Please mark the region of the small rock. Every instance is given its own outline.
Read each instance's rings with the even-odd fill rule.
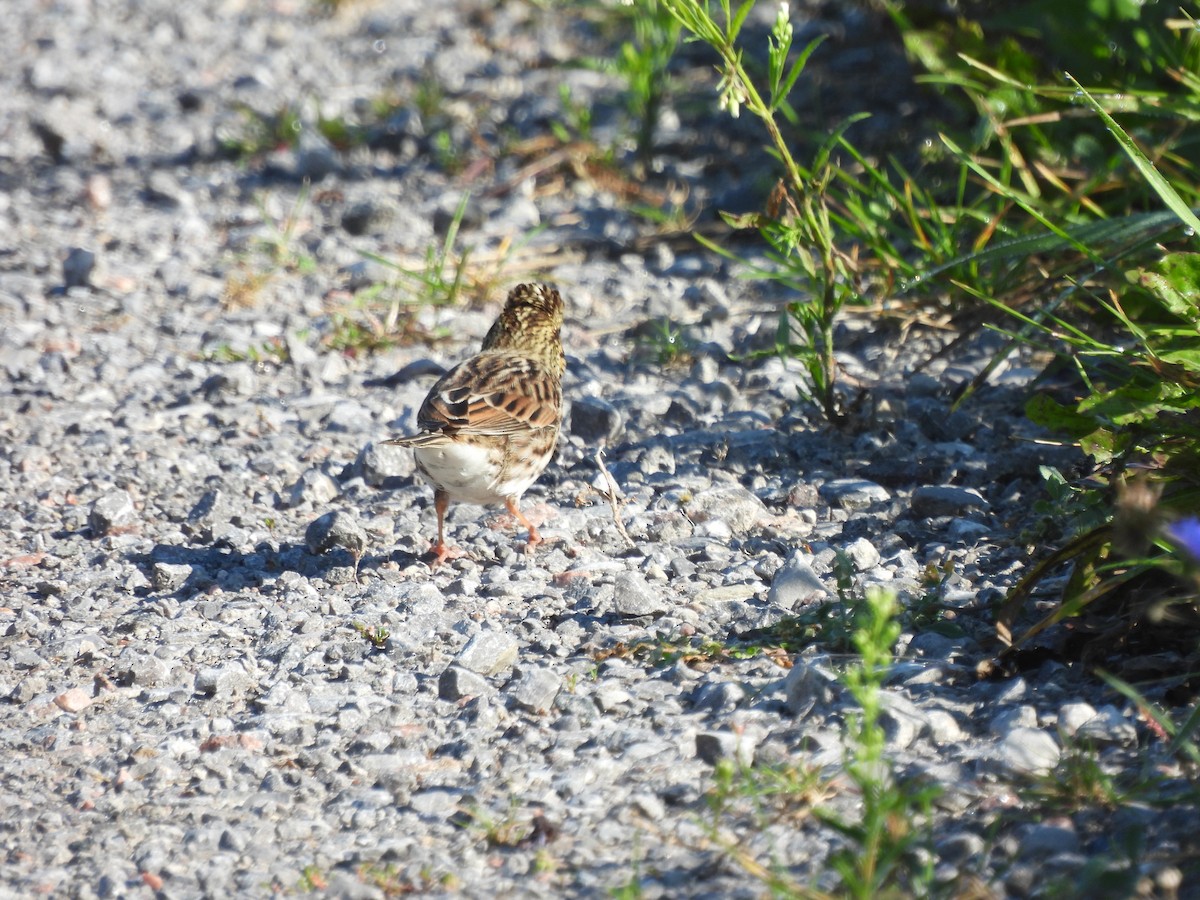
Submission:
[[[589,449],[602,447],[615,441],[623,431],[623,417],[614,405],[598,397],[584,397],[575,398],[571,404],[569,427],[571,434],[581,439],[588,445]]]
[[[257,377],[252,367],[244,363],[231,363],[205,380],[200,387],[205,397],[212,403],[227,397],[245,397],[253,395],[257,389]]]
[[[320,555],[335,547],[339,547],[349,551],[355,560],[361,559],[367,545],[367,535],[352,514],[341,510],[337,510],[321,516],[308,525],[305,534],[305,544],[309,552],[314,555]]]
[[[963,544],[972,545],[990,534],[993,529],[986,524],[963,518],[953,518],[947,527],[946,534],[950,540]]]
[[[1042,730],[1022,727],[1018,727],[1009,732],[1000,742],[998,748],[998,761],[1005,770],[1018,775],[1043,775],[1052,771],[1059,761],[1061,751],[1056,741],[1048,734]]]
[[[38,594],[43,597],[62,596],[66,594],[68,587],[67,582],[60,579],[54,579],[52,580],[43,580],[36,583],[35,588]]]
[[[753,762],[757,741],[748,730],[739,734],[731,731],[722,730],[696,733],[696,754],[705,762],[713,766],[724,760],[732,760],[743,766],[750,766]]]
[[[63,276],[65,288],[89,286],[96,259],[94,252],[83,248],[76,247],[69,250],[63,262]]]
[[[439,787],[435,787],[414,792],[411,796],[410,801],[411,808],[421,815],[443,820],[456,811],[462,798],[462,792]]]
[[[692,704],[697,709],[705,709],[720,712],[729,712],[736,708],[746,697],[746,692],[741,686],[733,682],[719,681],[719,682],[700,684],[693,693]]]
[[[660,616],[666,613],[669,607],[663,592],[652,588],[640,574],[632,573],[625,573],[616,578],[614,600],[616,610],[619,615],[632,617],[653,616]]]
[[[676,461],[674,453],[670,445],[661,439],[652,442],[642,450],[636,461],[638,469],[645,478],[659,473],[676,474]]]
[[[880,721],[887,739],[889,749],[894,752],[908,748],[920,735],[928,729],[928,722],[925,715],[917,705],[903,695],[890,691],[882,691],[879,696],[881,706]]]
[[[138,685],[143,687],[167,684],[172,676],[172,666],[170,662],[150,654],[122,654],[122,658],[118,661],[113,670],[117,681],[123,685]]]
[[[214,526],[229,524],[233,513],[232,506],[225,492],[218,490],[210,490],[205,493],[192,509],[182,527],[185,534],[204,542],[212,541]]]
[[[970,737],[960,726],[957,719],[950,713],[944,710],[934,709],[926,711],[926,716],[930,730],[930,736],[939,745],[959,743],[966,740]]]
[[[1061,733],[1067,736],[1074,736],[1082,726],[1097,715],[1096,709],[1088,703],[1082,702],[1070,702],[1060,707],[1058,714],[1058,728]]]
[[[790,712],[797,717],[805,716],[818,704],[825,706],[832,702],[837,693],[838,683],[833,674],[817,663],[801,660],[797,660],[783,681],[785,696],[785,704]]]
[[[371,431],[374,426],[374,419],[371,410],[362,404],[348,400],[344,400],[333,406],[324,419],[324,427],[328,432],[353,434]]]
[[[974,489],[948,485],[939,486],[922,486],[915,489],[912,496],[912,509],[915,515],[925,517],[952,516],[974,509],[987,509],[990,504]]]
[[[281,505],[291,509],[306,504],[320,506],[336,498],[340,490],[336,481],[323,471],[314,468],[308,470],[280,496]]]
[[[1029,827],[1021,839],[1019,852],[1022,858],[1043,858],[1063,853],[1074,853],[1080,850],[1080,837],[1073,828],[1065,825],[1036,824]]]
[[[19,704],[29,703],[35,697],[45,692],[47,688],[47,680],[39,676],[30,676],[21,680],[7,697],[12,701]]]
[[[114,490],[95,500],[89,512],[88,521],[94,536],[103,536],[130,525],[136,517],[136,511],[132,497],[126,490]]]
[[[483,695],[491,692],[492,688],[489,682],[477,673],[456,665],[451,665],[445,669],[439,679],[439,697],[444,700],[455,702],[464,699]]]
[[[44,664],[44,660],[30,647],[15,645],[8,652],[8,663],[14,668],[20,670],[30,670],[38,668]]]
[[[301,178],[310,179],[314,182],[319,181],[339,168],[339,158],[334,148],[325,137],[311,128],[305,128],[301,131],[294,155],[295,164],[294,169],[295,175]]]
[[[950,834],[936,842],[934,846],[935,853],[938,860],[954,865],[962,865],[981,855],[984,851],[986,846],[983,838],[974,833],[964,831]]]
[[[537,667],[524,670],[511,689],[510,694],[517,706],[535,713],[542,713],[550,709],[561,687],[562,679],[556,672],[543,667]]]
[[[951,661],[964,655],[967,649],[969,638],[943,635],[933,631],[924,631],[914,636],[907,649],[907,655],[922,659]]]
[[[354,464],[354,471],[359,474],[369,486],[386,489],[400,486],[399,480],[410,477],[416,470],[412,451],[408,448],[385,443],[369,443],[360,452]]]
[[[93,703],[93,698],[81,688],[72,688],[54,698],[54,704],[65,712],[74,713],[82,711]]]
[[[755,597],[758,592],[757,585],[749,583],[729,585],[722,585],[697,591],[693,597],[694,602],[715,605],[720,604],[741,603]]]
[[[382,230],[393,219],[395,211],[389,207],[369,200],[356,203],[345,210],[342,215],[341,223],[346,232],[354,236],[360,236],[372,231]]]
[[[383,122],[372,127],[367,133],[367,143],[373,149],[378,150],[382,149],[392,153],[400,154],[416,146],[415,139],[424,135],[424,130],[418,111],[404,106],[395,111]]]
[[[767,597],[768,602],[789,610],[821,600],[829,595],[829,591],[810,564],[811,555],[803,550],[795,549],[790,554],[782,566],[775,572]]]
[[[84,198],[93,209],[101,212],[108,209],[111,205],[113,197],[113,189],[111,179],[103,173],[94,173],[88,177],[85,185]]]
[[[1104,705],[1098,709],[1095,715],[1076,730],[1076,737],[1097,745],[1113,745],[1121,747],[1133,747],[1137,745],[1137,734],[1135,726],[1119,709],[1111,705]]]
[[[185,564],[176,564],[157,562],[152,566],[151,575],[151,583],[156,591],[175,591],[184,585],[193,573],[193,567]]]
[[[244,669],[235,665],[229,665],[218,668],[214,667],[204,668],[197,672],[195,679],[195,691],[200,694],[212,697],[228,697],[241,693],[250,686],[250,679]]]
[[[829,480],[819,488],[819,495],[829,503],[850,511],[865,509],[876,503],[888,502],[891,498],[890,493],[880,485],[864,479],[850,478]]]
[[[726,523],[735,534],[744,533],[769,516],[761,500],[754,493],[739,485],[720,485],[693,494],[686,504],[687,516],[697,524],[713,519],[718,519]]]
[[[593,700],[597,708],[604,712],[610,712],[620,705],[630,703],[633,699],[630,693],[617,685],[609,684],[600,684],[593,694]]]
[[[631,796],[631,802],[641,814],[651,821],[661,821],[666,814],[666,807],[657,795],[645,792],[641,792]]]
[[[854,564],[857,572],[865,572],[876,567],[881,561],[881,554],[868,539],[860,537],[847,546],[844,552]]]
[[[989,732],[998,737],[1003,737],[1015,728],[1037,729],[1038,723],[1037,714],[1035,708],[1026,704],[1014,708],[1004,709],[997,713],[990,721],[988,727]]]
[[[518,643],[512,636],[504,632],[492,630],[485,630],[478,633],[468,641],[456,659],[458,665],[470,671],[486,676],[494,675],[510,667],[516,662],[518,655]]]

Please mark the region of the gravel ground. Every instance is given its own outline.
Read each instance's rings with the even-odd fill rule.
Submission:
[[[1025,896],[1078,887],[1097,865],[1117,890],[1200,897],[1175,866],[1196,854],[1195,807],[1030,810],[1031,785],[1082,740],[1112,769],[1150,758],[1136,711],[1063,662],[984,682],[974,668],[994,650],[987,609],[1025,568],[1040,464],[1071,462],[1033,443],[1019,409],[1032,372],[1017,361],[996,373],[975,403],[951,413],[947,398],[987,362],[996,345],[985,336],[938,358],[938,343],[886,320],[849,318],[842,331],[847,375],[872,389],[856,429],[830,433],[797,402],[798,365],[730,360],[771,343],[781,296],[683,241],[655,238],[617,179],[603,180],[547,139],[563,85],[595,108],[598,143],[623,140],[615,79],[562,63],[607,52],[602,30],[550,4],[361,2],[328,17],[305,1],[15,0],[0,39],[0,338],[0,699],[0,896],[216,897],[315,892],[369,898],[407,891],[466,896],[598,896],[636,884],[644,897],[761,897],[767,890],[738,860],[780,865],[797,883],[836,888],[827,859],[843,839],[809,815],[763,819],[739,802],[715,826],[704,799],[721,760],[818,766],[829,806],[852,816],[858,797],[845,785],[843,724],[855,705],[834,679],[839,657],[654,660],[621,647],[724,641],[836,597],[835,553],[852,559],[859,584],[893,586],[908,606],[935,598],[947,622],[903,634],[884,714],[894,772],[939,784],[930,857],[943,888],[967,896]],[[379,442],[408,428],[435,375],[477,346],[509,284],[534,276],[555,282],[568,298],[568,425],[557,460],[525,500],[548,542],[531,557],[499,512],[455,505],[448,525],[467,556],[431,573],[423,557],[434,527],[431,490],[415,478],[410,454]],[[399,276],[378,259],[417,261],[441,241],[466,191],[471,193],[458,243],[504,265],[482,304],[420,309],[410,329],[439,340],[352,354],[330,342],[372,285],[396,293]],[[681,192],[695,212],[736,204],[747,186],[749,123],[690,121],[668,109],[654,188]],[[289,102],[304,110],[300,145],[236,160],[221,141],[246,132],[244,108],[272,114]],[[415,98],[423,92],[433,106],[400,105],[362,147],[339,153],[312,128],[316,115],[363,119],[379,97]],[[853,36],[870,33],[860,12],[835,9],[796,25],[834,35],[823,78],[871,60]],[[624,498],[618,530],[594,452],[600,447]],[[911,128],[915,112],[880,94],[886,128]],[[954,568],[932,596],[928,566]],[[683,330],[674,345],[660,338],[666,320]]]

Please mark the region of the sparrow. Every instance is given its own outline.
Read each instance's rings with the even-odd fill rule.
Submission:
[[[559,292],[546,284],[526,283],[511,289],[502,311],[483,340],[480,352],[451,369],[435,383],[417,413],[418,434],[389,439],[384,443],[413,447],[417,470],[433,485],[438,531],[433,550],[435,567],[456,553],[445,542],[445,515],[451,501],[483,505],[504,504],[508,511],[530,533],[526,553],[542,541],[537,529],[519,509],[520,498],[542,473],[555,452],[563,413],[561,381],[566,365],[561,339],[564,305]]]

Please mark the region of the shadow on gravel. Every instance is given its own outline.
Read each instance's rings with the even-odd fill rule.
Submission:
[[[303,544],[282,543],[278,545],[259,545],[250,553],[219,546],[195,547],[172,545],[157,545],[149,553],[132,556],[131,561],[141,569],[151,583],[142,596],[168,596],[183,602],[217,590],[228,592],[260,587],[274,582],[283,572],[294,572],[307,579],[322,578],[332,581],[353,580],[354,560],[349,552],[340,550],[317,556],[310,553]],[[368,556],[360,561],[359,570],[377,565],[385,560]]]

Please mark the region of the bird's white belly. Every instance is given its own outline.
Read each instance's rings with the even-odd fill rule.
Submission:
[[[448,443],[414,448],[416,460],[425,477],[446,492],[454,501],[485,505],[501,503],[510,497],[519,498],[537,477],[503,478],[487,448],[461,443]]]

